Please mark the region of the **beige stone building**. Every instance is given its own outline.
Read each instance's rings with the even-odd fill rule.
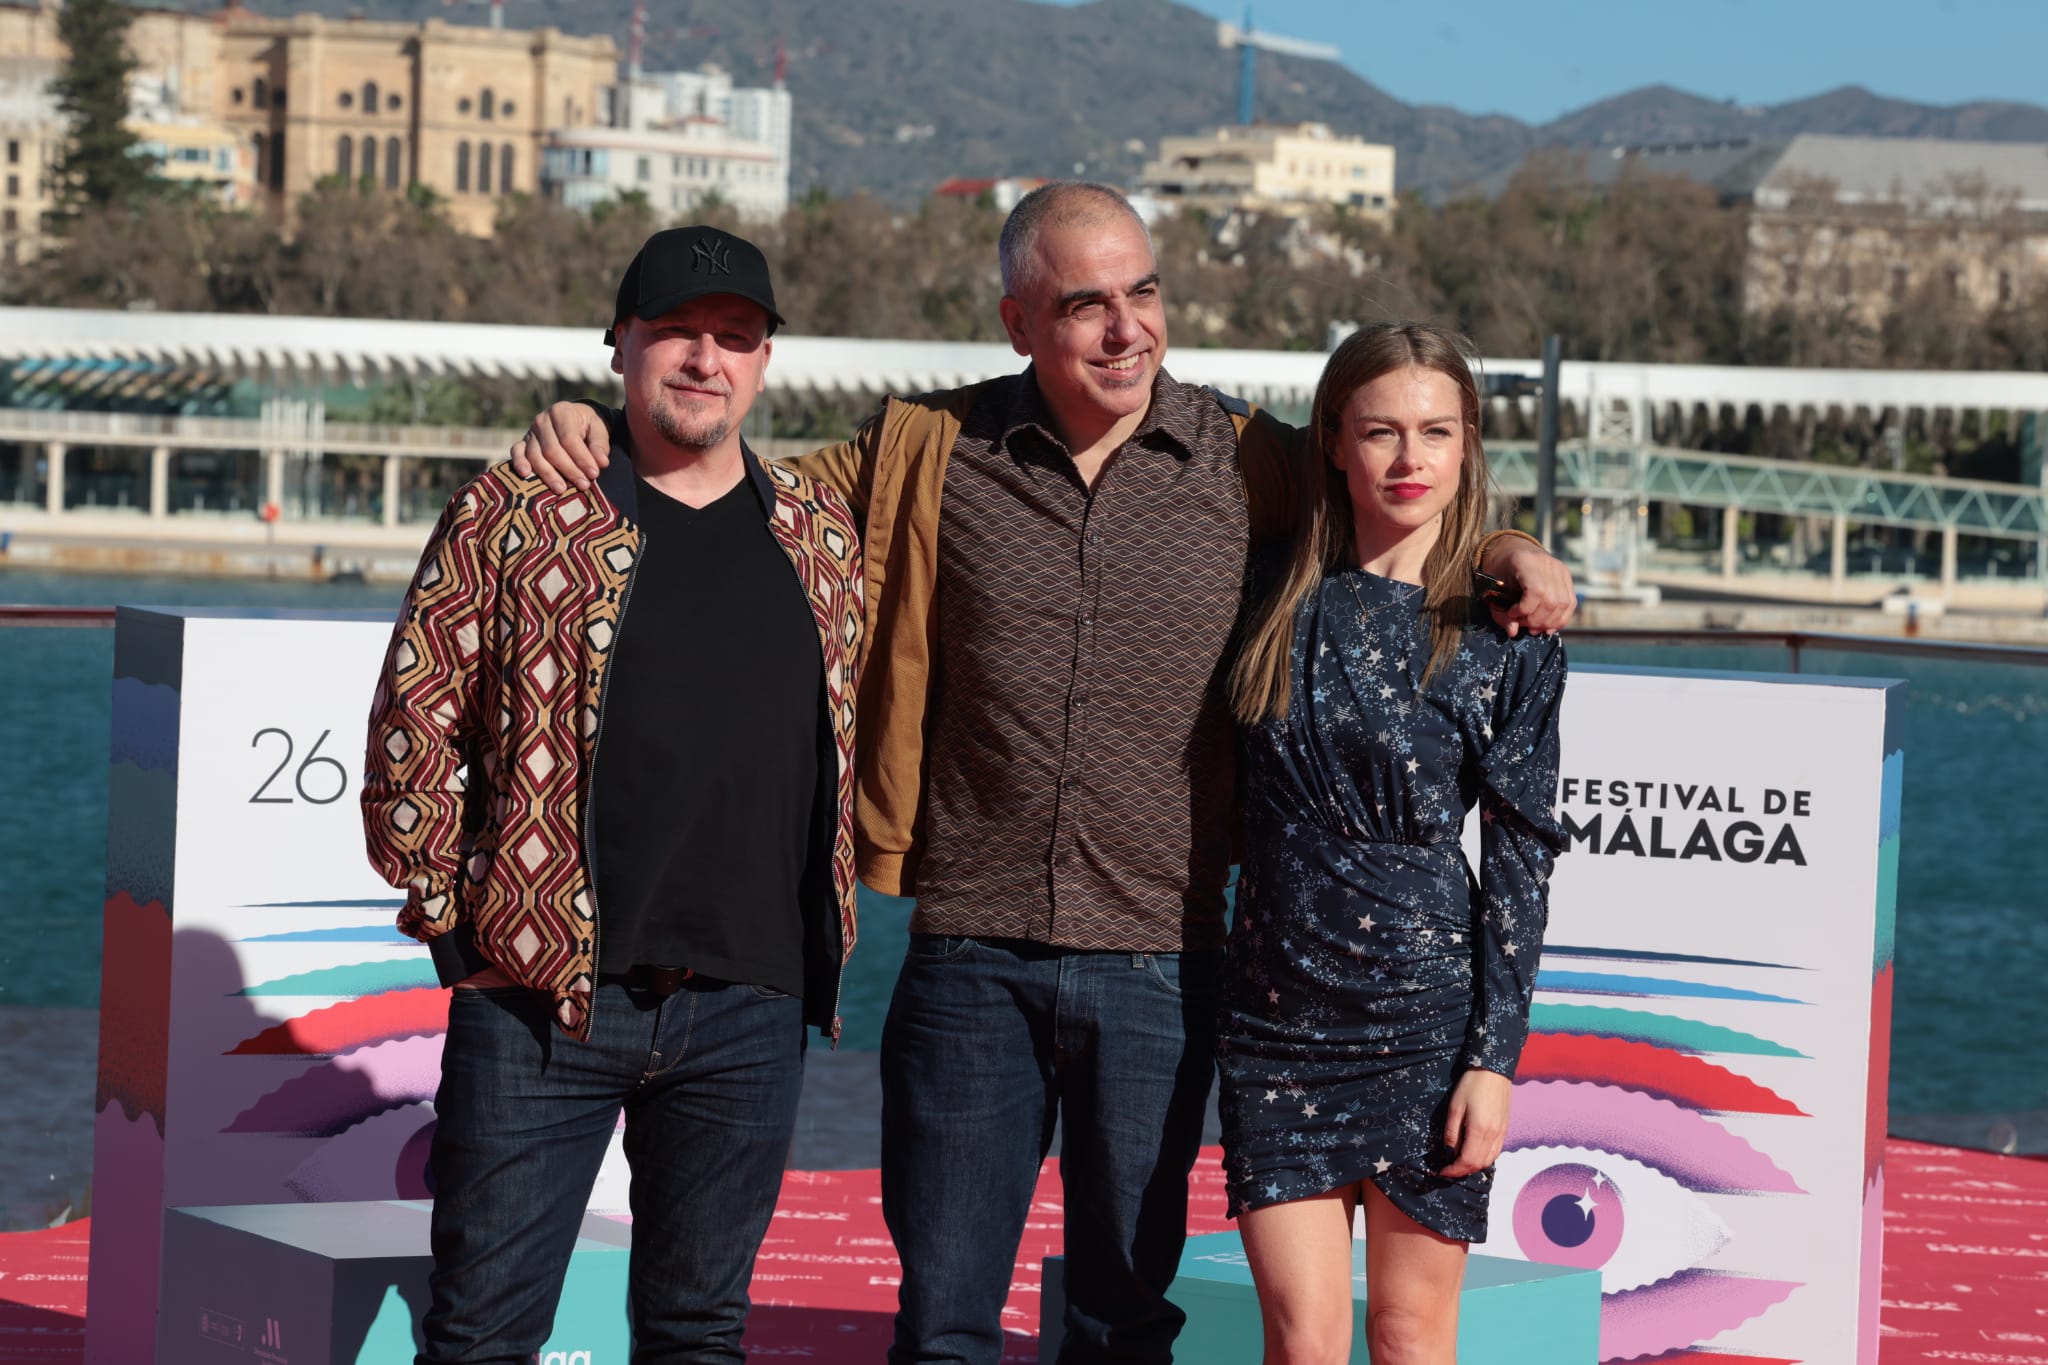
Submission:
[[[1394,204],[1395,148],[1337,134],[1321,123],[1222,127],[1207,136],[1162,138],[1158,159],[1148,162],[1139,179],[1139,191],[1165,201],[1219,212],[1232,209],[1298,214],[1318,205],[1342,205],[1373,221],[1391,222]]]
[[[1899,309],[1957,302],[1980,314],[2026,304],[2048,285],[2048,144],[1805,134],[1784,138],[1730,138],[1597,149],[1563,162],[1550,150],[1551,169],[1603,193],[1630,178],[1686,178],[1712,190],[1723,206],[1745,214],[1744,308],[1840,317],[1873,332]],[[1499,194],[1513,179],[1506,171],[1473,186],[1480,193]]]
[[[569,37],[551,28],[523,31],[457,26],[434,19],[418,24],[326,19],[310,15],[268,19],[232,5],[205,14],[141,10],[129,32],[139,69],[173,97],[180,119],[216,123],[231,130],[246,153],[254,207],[287,222],[296,202],[323,179],[338,176],[396,190],[422,185],[444,200],[450,221],[467,232],[489,234],[502,195],[537,191],[543,138],[549,128],[606,122],[620,55],[609,37]],[[54,0],[0,6],[0,56],[62,60]]]
[[[1753,312],[1782,308],[1846,313],[1873,329],[1899,304],[1953,299],[1982,314],[2027,302],[2048,282],[2048,145],[1803,135],[1782,146],[1750,194],[1745,303]]]
[[[452,26],[435,20],[414,24],[331,21],[308,15],[279,20],[232,14],[222,19],[219,117],[246,136],[273,209],[281,211],[326,177],[362,178],[392,190],[421,185],[444,198],[451,222],[474,234],[491,232],[499,196],[537,190],[541,148],[548,128],[603,120],[618,67],[618,50],[609,38],[569,38],[550,28],[528,32]]]

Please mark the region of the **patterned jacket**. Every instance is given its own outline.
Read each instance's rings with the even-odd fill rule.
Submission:
[[[444,985],[493,964],[514,982],[550,994],[561,1029],[587,1039],[600,920],[592,885],[589,780],[602,726],[607,671],[638,561],[640,541],[631,459],[615,458],[590,492],[549,493],[541,483],[496,465],[457,492],[433,532],[406,597],[372,704],[362,802],[369,857],[379,874],[408,893],[397,927],[430,945]],[[744,451],[745,465],[814,613],[823,657],[826,711],[836,751],[837,801],[817,832],[814,856],[829,857],[831,895],[803,908],[807,923],[825,932],[806,934],[805,999],[806,1020],[838,1038],[839,977],[856,939],[852,821],[854,701],[864,625],[860,540],[845,503],[831,488]]]

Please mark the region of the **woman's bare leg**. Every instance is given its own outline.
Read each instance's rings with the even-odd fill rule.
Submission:
[[[1457,1318],[1468,1245],[1426,1229],[1395,1207],[1378,1188],[1368,1183],[1363,1186],[1367,1244],[1368,1336],[1372,1365],[1456,1365]]]
[[[1238,1221],[1262,1313],[1266,1365],[1345,1365],[1350,1356],[1353,1316],[1353,1221],[1359,1192],[1357,1186],[1243,1213]]]

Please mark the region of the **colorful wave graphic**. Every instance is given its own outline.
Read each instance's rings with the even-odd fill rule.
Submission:
[[[1713,1113],[1753,1113],[1808,1117],[1795,1104],[1758,1082],[1692,1054],[1680,1053],[1633,1040],[1587,1035],[1539,1033],[1530,1035],[1517,1070],[1517,1081],[1578,1081],[1607,1084],[1651,1095],[1697,1111]]]
[[[1741,1031],[1682,1018],[1643,1011],[1538,1001],[1532,1008],[1530,1018],[1531,1032],[1582,1034],[1629,1039],[1684,1053],[1716,1053],[1804,1059],[1805,1054],[1782,1044]]]
[[[442,1036],[426,1036],[391,1040],[359,1048],[319,1064],[276,1087],[239,1113],[223,1130],[232,1133],[264,1133],[332,1138],[367,1118],[404,1105],[431,1101],[439,1086]]]
[[[237,994],[243,996],[278,996],[359,997],[395,991],[439,986],[438,976],[430,959],[424,951],[378,961],[334,966],[297,973],[245,986]]]
[[[296,1055],[332,1057],[366,1045],[408,1037],[446,1033],[450,993],[445,987],[417,987],[342,1001],[290,1018],[242,1041],[228,1051],[230,1055]]]
[[[160,901],[139,902],[124,889],[111,892],[103,908],[104,938],[96,1112],[116,1104],[130,1120],[148,1115],[160,1139],[163,1132],[170,1034],[172,923],[168,908]]]
[[[1791,1004],[1810,1003],[1790,997],[1676,978],[1556,970],[1546,967],[1539,971],[1537,989],[1556,992],[1624,996],[1640,998],[1693,998]]]

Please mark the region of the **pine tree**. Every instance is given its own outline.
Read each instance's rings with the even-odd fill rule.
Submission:
[[[152,164],[137,152],[137,138],[127,125],[129,80],[137,64],[125,44],[133,13],[122,0],[64,0],[58,19],[58,31],[70,54],[52,89],[71,129],[68,144],[51,173],[55,202],[51,226],[62,232],[86,208],[129,203],[145,194],[153,184]]]

